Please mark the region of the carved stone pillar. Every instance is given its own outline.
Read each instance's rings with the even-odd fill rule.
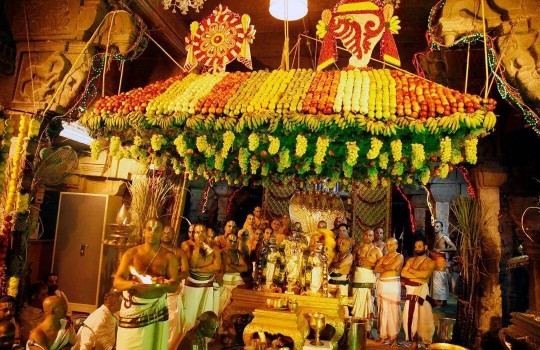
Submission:
[[[218,197],[218,207],[217,220],[222,221],[226,220],[226,212],[229,198],[232,193],[231,189],[226,182],[219,182],[214,185],[214,190]]]
[[[478,311],[478,335],[476,339],[476,344],[479,348],[485,337],[489,338],[502,327],[502,307],[501,290],[499,282],[499,266],[501,255],[501,242],[498,217],[500,209],[499,187],[506,181],[507,175],[498,163],[484,163],[472,170],[471,177],[478,190],[479,199],[483,202],[487,212],[488,223],[482,238],[483,248],[483,254],[482,258],[483,264],[482,270],[480,273],[480,284],[478,289],[480,297]]]
[[[540,231],[536,231],[534,236],[535,242],[531,242],[528,238],[525,242],[525,249],[526,253],[529,257],[529,263],[528,267],[529,277],[529,311],[540,311],[540,245],[537,240],[540,238]]]
[[[425,235],[426,229],[426,216],[428,208],[427,202],[427,198],[425,193],[421,194],[414,194],[409,197],[412,205],[414,209],[414,220],[415,218],[417,232],[419,232],[423,235]]]
[[[450,205],[452,200],[455,196],[460,194],[460,185],[456,183],[434,183],[430,185],[430,190],[434,200],[435,200],[435,216],[436,220],[443,222],[443,233],[448,234],[449,227],[449,223]]]

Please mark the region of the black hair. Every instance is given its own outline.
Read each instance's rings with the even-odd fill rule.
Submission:
[[[38,295],[40,294],[41,289],[48,289],[47,285],[41,282],[38,282],[31,284],[28,289],[28,302],[31,302],[33,296]]]
[[[0,303],[13,303],[15,302],[15,298],[9,295],[5,295],[1,297],[0,298]]]
[[[417,242],[420,241],[425,245],[423,246],[427,246],[427,242],[425,238],[421,237],[417,238],[414,241],[415,244]]]
[[[441,221],[438,220],[434,222],[434,227],[435,225],[435,224],[440,223],[442,228],[444,227],[444,223]]]

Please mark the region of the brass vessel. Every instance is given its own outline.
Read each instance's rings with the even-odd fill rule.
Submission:
[[[326,315],[322,313],[314,312],[316,313],[309,313],[309,325],[315,332],[315,340],[310,342],[312,345],[319,346],[323,345],[323,343],[320,339],[320,333],[324,328],[326,325]]]

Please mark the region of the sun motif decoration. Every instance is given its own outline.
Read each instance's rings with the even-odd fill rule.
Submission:
[[[190,33],[186,38],[187,59],[184,67],[189,71],[196,67],[198,63],[202,63],[204,70],[214,73],[224,71],[226,65],[236,58],[247,67],[252,69],[252,63],[249,45],[253,42],[256,32],[254,26],[250,24],[250,17],[245,14],[241,16],[233,12],[226,7],[220,4],[211,15],[206,17],[199,23],[194,21],[190,27]]]

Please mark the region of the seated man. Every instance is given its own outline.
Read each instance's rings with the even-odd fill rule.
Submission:
[[[76,342],[77,338],[71,320],[66,319],[66,311],[67,307],[63,299],[57,296],[48,296],[43,303],[43,310],[46,318],[35,328],[31,332],[27,344],[27,349],[32,350],[44,349],[45,350],[51,350],[70,349]]]
[[[116,341],[116,333],[117,323],[114,314],[120,310],[121,298],[120,293],[110,292],[104,296],[104,303],[97,309],[88,316],[80,328],[77,334],[78,342],[73,348],[75,350],[110,350],[114,348]]]
[[[186,333],[179,346],[177,350],[206,349],[206,338],[212,338],[216,331],[219,325],[219,320],[218,316],[214,313],[210,311],[206,311],[197,318],[195,326]]]
[[[48,295],[48,289],[46,285],[40,282],[30,285],[28,293],[28,300],[19,312],[17,316],[21,329],[21,340],[22,344],[26,344],[31,331],[33,329],[41,322],[44,320],[45,316],[43,312],[43,302]]]
[[[49,297],[55,295],[61,297],[65,301],[67,308],[66,316],[70,316],[72,315],[72,311],[69,305],[69,302],[67,296],[62,291],[58,289],[58,274],[54,273],[49,273],[46,277],[45,282],[48,288]]]
[[[4,320],[5,321],[0,321],[0,350],[19,350],[24,349],[20,346],[15,344],[15,333],[16,331],[15,324],[12,322]]]
[[[13,342],[18,345],[20,344],[21,340],[21,332],[20,327],[16,320],[13,318],[15,311],[15,299],[11,296],[7,295],[0,298],[0,322],[8,322],[13,324],[14,333],[14,337]]]
[[[169,317],[166,299],[166,293],[174,293],[178,287],[178,261],[175,254],[161,246],[161,240],[163,233],[163,225],[158,219],[152,218],[145,223],[143,233],[144,243],[129,249],[124,253],[114,280],[114,287],[123,293],[124,301],[121,306],[117,336],[117,350],[145,350],[158,349],[163,350],[167,349],[169,332],[168,316]],[[151,277],[159,283],[142,283],[141,277],[147,277]],[[138,276],[130,278],[130,274]]]

